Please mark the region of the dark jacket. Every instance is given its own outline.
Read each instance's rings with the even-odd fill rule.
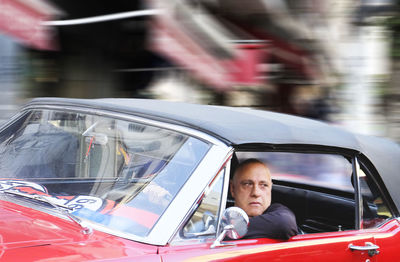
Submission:
[[[279,239],[286,240],[298,233],[295,215],[294,216],[293,212],[283,205],[278,203],[272,203],[267,209],[264,213],[258,216],[252,217],[249,220],[249,224],[248,231],[244,238],[266,238]]]

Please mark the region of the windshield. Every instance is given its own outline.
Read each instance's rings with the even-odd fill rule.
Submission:
[[[0,133],[0,190],[5,192],[16,191],[29,194],[45,196],[51,199],[51,203],[68,207],[72,215],[113,232],[145,237],[158,220],[209,149],[208,144],[190,136],[162,128],[124,120],[89,114],[51,110],[35,110],[27,113]],[[22,194],[12,194],[15,198]],[[35,205],[42,204],[38,201]]]

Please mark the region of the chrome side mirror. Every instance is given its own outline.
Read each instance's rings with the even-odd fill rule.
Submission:
[[[211,246],[212,249],[217,247],[233,245],[232,243],[221,243],[226,236],[232,239],[239,239],[243,237],[247,232],[248,225],[249,219],[247,215],[241,208],[235,207],[230,207],[225,210],[222,217],[221,223],[223,230]]]

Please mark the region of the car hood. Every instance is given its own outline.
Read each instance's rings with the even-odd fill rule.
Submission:
[[[71,221],[60,218],[23,206],[18,205],[4,200],[0,200],[0,257],[1,261],[35,261],[39,260],[70,261],[101,260],[105,259],[138,258],[148,254],[156,254],[157,247],[139,243],[96,231],[90,234],[86,234],[82,233],[82,228],[77,224]]]
[[[82,229],[76,224],[50,215],[36,210],[18,205],[5,201],[0,201],[0,243],[2,248],[10,249],[11,248],[26,247],[50,244],[55,243],[77,241],[81,241],[85,239],[85,235],[79,231]]]

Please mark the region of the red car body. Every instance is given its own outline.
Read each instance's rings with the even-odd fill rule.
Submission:
[[[391,221],[379,228],[363,233],[355,231],[344,231],[340,233],[325,233],[310,235],[299,235],[292,238],[288,241],[281,241],[269,239],[251,239],[234,241],[235,245],[219,249],[210,249],[211,241],[203,244],[179,246],[164,246],[160,247],[136,242],[117,237],[97,231],[88,236],[80,234],[81,228],[73,223],[41,212],[2,201],[0,207],[0,215],[3,219],[0,223],[1,241],[1,261],[243,261],[247,260],[256,261],[283,261],[356,261],[375,260],[365,252],[354,253],[348,247],[350,243],[362,245],[366,242],[377,243],[380,247],[379,261],[398,261],[397,243],[400,239],[400,225],[398,221]]]

